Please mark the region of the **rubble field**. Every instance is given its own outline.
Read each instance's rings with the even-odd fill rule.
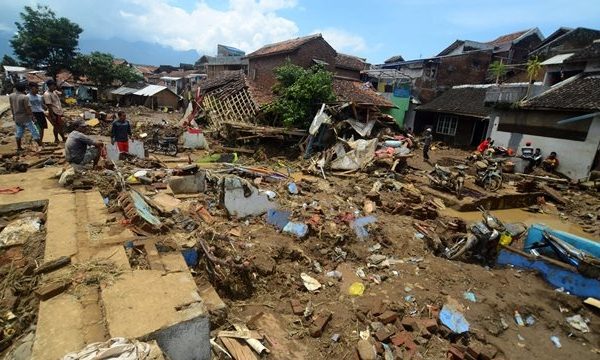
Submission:
[[[303,159],[300,152],[273,141],[242,144],[233,161],[227,144],[219,134],[207,135],[211,150],[183,150],[175,158],[155,153],[142,160],[132,157],[104,162],[103,170],[63,171],[62,145],[24,154],[13,154],[11,133],[4,126],[0,148],[6,174],[20,171],[15,164],[24,163],[33,175],[37,167],[56,167],[64,186],[73,191],[99,190],[115,228],[130,228],[139,237],[135,242],[124,244],[131,269],[149,269],[153,265],[144,243],[154,243],[159,253],[182,252],[199,289],[211,284],[226,305],[226,311],[211,313],[211,335],[220,339],[212,349],[214,359],[229,358],[219,349],[251,349],[239,339],[218,335],[227,331],[241,331],[233,325],[244,324],[266,348],[260,356],[250,350],[236,354],[235,359],[508,359],[597,358],[600,353],[600,309],[583,303],[582,299],[550,286],[537,272],[498,266],[491,262],[446,259],[443,254],[465,231],[467,224],[479,218],[479,213],[455,211],[489,194],[473,183],[472,173],[467,178],[463,199],[430,187],[424,174],[431,169],[431,163],[424,162],[419,149],[414,149],[401,171],[393,171],[395,164],[374,161],[360,171],[315,171],[313,159]],[[587,191],[560,181],[543,181],[545,174],[536,172],[534,179],[508,173],[497,196],[512,195],[528,200],[529,207],[492,211],[503,221],[542,222],[600,242],[600,198],[598,192]],[[15,260],[25,258],[27,264],[38,264],[43,257],[43,236],[41,231],[20,247],[0,248],[0,278],[2,340],[34,332],[36,301],[32,294],[39,286],[37,277],[23,279],[13,276]],[[470,152],[437,144],[430,152],[433,161],[447,166],[465,161]],[[158,122],[165,114],[144,115],[133,108],[127,111],[141,133],[149,122]],[[108,127],[102,124],[91,128],[94,135],[106,139]],[[9,341],[2,350],[8,359],[17,359]],[[2,213],[1,224],[8,226],[18,215]],[[135,211],[144,200],[149,205],[144,217]],[[196,161],[218,153],[224,161]],[[177,188],[193,186],[196,191],[178,193]],[[453,330],[443,316],[464,332]],[[512,246],[519,247],[524,239],[517,239]],[[187,179],[177,184],[173,178]]]

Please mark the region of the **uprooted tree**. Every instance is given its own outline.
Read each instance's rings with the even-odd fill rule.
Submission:
[[[291,64],[288,59],[286,64],[274,70],[277,82],[273,87],[273,91],[278,95],[278,99],[267,108],[266,112],[273,120],[274,125],[282,125],[288,127],[298,127],[303,128],[308,126],[319,107],[324,102],[334,101],[336,98],[333,88],[333,73],[326,70],[319,64],[307,69]]]
[[[70,69],[72,62],[76,56],[79,36],[83,30],[80,26],[63,17],[57,18],[54,12],[47,6],[37,5],[36,10],[26,5],[20,15],[22,22],[16,22],[17,32],[10,42],[16,56],[24,66],[36,68],[44,68],[49,76],[55,79],[57,74],[64,69]]]
[[[93,52],[89,55],[79,54],[75,59],[73,67],[73,74],[78,77],[84,76],[93,83],[98,86],[100,94],[108,86],[116,82],[123,84],[142,80],[142,75],[137,72],[126,63],[116,64],[114,56],[109,53]]]

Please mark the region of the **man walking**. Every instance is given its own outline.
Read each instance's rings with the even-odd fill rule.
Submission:
[[[126,119],[126,115],[124,111],[117,112],[118,118],[112,122],[111,133],[111,144],[114,145],[116,141],[119,153],[129,153],[129,146],[128,148],[129,140],[132,135],[131,126],[130,121]]]
[[[65,141],[64,130],[64,124],[62,118],[63,114],[63,110],[61,104],[60,99],[56,91],[57,88],[55,80],[48,80],[46,83],[48,90],[44,93],[43,97],[44,103],[48,108],[48,112],[50,121],[53,126],[54,140],[55,144],[59,142],[59,134],[63,141]]]
[[[47,128],[47,122],[46,118],[44,114],[43,103],[43,99],[39,92],[39,85],[34,82],[29,82],[29,93],[28,95],[31,109],[37,125],[37,129],[39,130],[40,140],[43,143],[44,130]]]
[[[23,151],[22,144],[22,138],[24,134],[25,128],[28,128],[32,135],[32,138],[37,142],[39,146],[42,146],[38,130],[35,126],[32,112],[30,107],[29,98],[26,93],[27,85],[25,82],[21,82],[16,85],[15,90],[9,97],[9,101],[11,110],[16,127],[15,135],[17,146],[17,151]]]
[[[424,161],[427,162],[430,160],[428,153],[431,143],[432,139],[432,132],[431,128],[427,128],[424,135],[425,136],[424,141],[423,153]]]

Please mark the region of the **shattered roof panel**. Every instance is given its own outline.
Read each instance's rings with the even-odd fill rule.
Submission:
[[[322,40],[322,34],[316,34],[309,36],[288,40],[282,42],[270,44],[264,46],[254,52],[247,55],[248,58],[266,56],[283,53],[288,53],[294,51],[302,45],[309,42],[321,38]]]
[[[490,114],[492,109],[484,106],[486,92],[489,86],[460,86],[448,90],[438,97],[424,105],[419,106],[416,110],[423,111],[438,112],[456,114],[485,118]]]
[[[524,106],[526,108],[542,108],[557,109],[580,110],[600,110],[600,92],[597,90],[600,89],[600,75],[594,75],[585,77],[574,77],[556,85],[547,91],[536,97],[529,100]]]
[[[357,104],[372,105],[389,108],[395,108],[396,106],[373,90],[372,87],[362,82],[343,79],[335,78],[333,84],[334,91],[340,101],[351,101]]]
[[[363,70],[367,69],[368,65],[366,59],[346,54],[338,53],[336,57],[335,62],[336,67],[341,67],[354,70]]]

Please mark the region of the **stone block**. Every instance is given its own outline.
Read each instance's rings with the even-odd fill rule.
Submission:
[[[205,171],[198,171],[195,175],[177,176],[172,176],[169,180],[168,186],[174,194],[190,194],[197,193],[205,191],[206,186],[205,183]]]

